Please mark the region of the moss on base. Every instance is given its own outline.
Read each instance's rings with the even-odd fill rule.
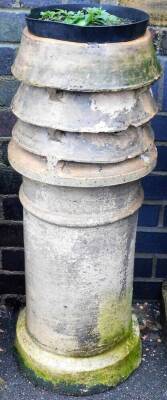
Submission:
[[[100,340],[100,346],[106,351],[114,347],[118,343],[119,343],[131,334],[132,328],[131,312],[132,294],[132,290],[128,290],[124,295],[117,298],[113,298],[113,296],[106,297],[105,301],[101,302],[99,312],[98,319],[97,324],[98,322],[98,329]]]
[[[133,318],[132,330],[130,336],[123,341],[113,349],[107,352],[93,357],[81,358],[57,356],[57,355],[49,352],[39,345],[35,340],[31,338],[26,329],[25,320],[25,312],[21,312],[17,323],[16,348],[23,364],[37,379],[50,383],[54,390],[60,393],[78,395],[85,395],[95,393],[102,392],[116,385],[128,377],[139,365],[141,361],[141,345],[138,326],[136,318]]]

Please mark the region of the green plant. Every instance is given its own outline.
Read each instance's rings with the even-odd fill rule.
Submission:
[[[47,10],[49,11],[41,12],[40,15],[40,19],[42,20],[49,21],[60,22],[68,24],[72,24],[81,26],[98,25],[104,26],[109,25],[121,25],[129,22],[131,22],[126,19],[121,18],[111,14],[101,8],[94,7],[90,8],[84,8],[81,10],[74,12],[76,11],[69,11],[62,9],[56,9],[52,11]]]

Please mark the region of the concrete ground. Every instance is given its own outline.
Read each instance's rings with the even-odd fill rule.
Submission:
[[[167,348],[163,341],[160,320],[159,304],[145,303],[136,303],[134,307],[139,319],[143,344],[143,358],[142,363],[138,370],[126,381],[110,391],[102,394],[90,396],[86,396],[84,400],[167,400]],[[30,382],[20,369],[13,351],[13,345],[15,329],[15,324],[17,316],[15,312],[2,306],[0,309],[0,394],[0,400],[74,400],[74,397],[70,397],[59,395],[37,386]]]

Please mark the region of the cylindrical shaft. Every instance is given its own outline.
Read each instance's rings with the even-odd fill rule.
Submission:
[[[139,183],[134,183],[112,187],[87,189],[58,187],[38,184],[29,180],[24,180],[21,196],[25,210],[24,217],[24,230],[26,265],[27,321],[27,327],[31,335],[49,350],[58,354],[69,356],[87,356],[100,353],[109,349],[128,335],[131,329],[131,307],[134,253],[137,212],[143,197]],[[36,217],[37,206],[40,211]],[[48,222],[47,217],[50,212],[50,218]],[[56,215],[60,216],[56,222]]]

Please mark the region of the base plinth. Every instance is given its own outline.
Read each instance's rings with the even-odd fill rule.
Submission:
[[[91,357],[83,357],[85,358],[59,356],[46,350],[34,339],[30,335],[27,330],[26,325],[25,311],[22,311],[19,316],[17,324],[16,341],[16,348],[19,354],[22,363],[29,371],[32,375],[32,377],[37,379],[41,383],[45,384],[49,383],[56,392],[64,394],[75,395],[84,395],[102,392],[116,385],[127,378],[139,365],[141,361],[141,346],[139,329],[137,319],[133,315],[132,324],[132,329],[131,334],[118,345],[109,351],[105,353]]]

